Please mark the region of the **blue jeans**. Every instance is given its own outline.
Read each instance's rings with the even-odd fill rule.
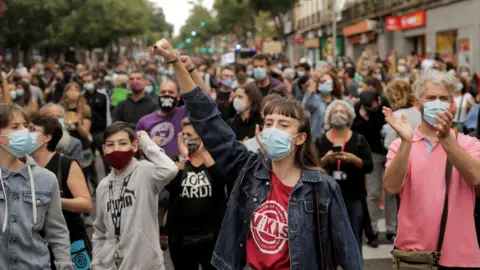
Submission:
[[[348,214],[351,226],[359,247],[361,254],[362,250],[362,239],[364,224],[364,217],[365,211],[364,204],[361,199],[352,199],[344,197],[344,199]]]

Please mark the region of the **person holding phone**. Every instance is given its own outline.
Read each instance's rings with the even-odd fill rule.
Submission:
[[[320,159],[320,163],[323,167],[339,184],[346,207],[352,228],[361,252],[365,213],[368,211],[366,205],[366,198],[365,175],[369,173],[373,170],[372,154],[368,142],[361,134],[351,131],[349,127],[355,116],[354,108],[345,101],[341,100],[335,100],[327,107],[324,122],[332,127],[322,137],[316,140],[316,146]]]

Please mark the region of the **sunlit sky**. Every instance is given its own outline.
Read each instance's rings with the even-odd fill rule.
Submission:
[[[150,1],[163,8],[166,17],[166,21],[174,25],[174,34],[175,36],[179,34],[180,28],[184,25],[186,20],[189,16],[190,10],[192,6],[189,2],[196,2],[196,0],[150,0]],[[203,0],[203,5],[208,9],[212,9],[214,0]]]

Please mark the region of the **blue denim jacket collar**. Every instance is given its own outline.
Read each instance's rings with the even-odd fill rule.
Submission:
[[[301,176],[299,182],[303,182],[318,183],[322,181],[322,178],[319,178],[318,175],[319,172],[315,170],[303,169],[302,170]],[[255,178],[256,178],[268,181],[270,180],[270,175],[272,171],[272,161],[269,159],[264,162],[264,166],[259,170],[254,173]]]
[[[28,181],[29,181],[29,176],[27,166],[26,164],[18,173],[20,175],[21,175],[23,180]],[[17,172],[12,172],[7,170],[7,169],[0,165],[1,173],[2,178],[6,179],[11,174]],[[30,166],[32,166],[31,164]]]

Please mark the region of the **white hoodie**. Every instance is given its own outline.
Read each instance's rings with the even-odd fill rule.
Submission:
[[[149,160],[137,161],[134,157],[131,163],[120,176],[115,175],[113,169],[100,183],[97,189],[97,214],[94,224],[92,270],[111,270],[115,269],[124,270],[137,270],[164,269],[163,253],[160,247],[159,238],[159,227],[157,215],[158,209],[158,196],[161,190],[177,175],[178,169],[173,161],[148,136],[141,136],[140,141],[140,147]],[[115,226],[112,215],[121,213],[117,223],[120,233],[118,240],[115,234]],[[123,259],[117,269],[115,257],[118,253]]]

